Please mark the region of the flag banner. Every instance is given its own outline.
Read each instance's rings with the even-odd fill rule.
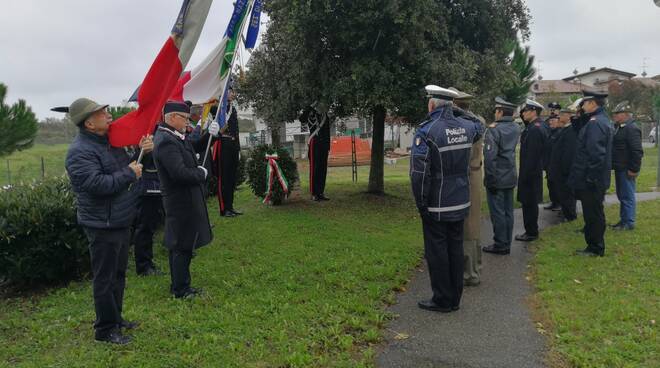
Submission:
[[[108,134],[111,145],[118,147],[132,145],[137,145],[142,137],[152,133],[161,116],[163,106],[167,101],[178,82],[184,69],[188,62],[196,45],[209,12],[212,0],[184,0],[175,24],[170,35],[151,66],[137,92],[138,109],[125,115],[112,123]]]
[[[255,47],[258,36],[260,24],[260,19],[262,4],[262,0],[256,0],[253,7],[250,21],[245,42],[245,49],[252,49]]]

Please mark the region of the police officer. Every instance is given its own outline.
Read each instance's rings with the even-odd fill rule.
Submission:
[[[546,177],[547,185],[550,201],[548,205],[544,207],[545,210],[560,211],[559,197],[556,191],[556,185],[552,181],[549,174],[549,166],[552,153],[556,140],[556,136],[559,131],[559,129],[553,126],[553,122],[557,123],[561,109],[561,105],[557,102],[552,102],[548,104],[549,116],[544,122],[543,127],[547,137],[548,137],[548,144],[545,151],[545,162],[544,169],[546,173]]]
[[[218,198],[220,202],[220,210],[221,216],[228,217],[234,217],[243,214],[234,208],[234,194],[237,184],[240,149],[238,119],[236,110],[232,103],[234,99],[234,93],[231,87],[228,90],[228,97],[227,114],[228,112],[227,124],[220,130],[221,136],[216,145],[216,163],[218,167],[217,172],[219,175],[219,191]]]
[[[557,132],[555,135],[555,141],[551,156],[548,175],[548,181],[552,184],[560,205],[563,217],[563,221],[572,221],[576,219],[576,200],[572,189],[568,187],[567,181],[575,155],[577,132],[572,126],[572,120],[575,115],[575,104],[574,105],[561,109],[557,123]]]
[[[132,339],[121,332],[122,328],[130,329],[136,327],[136,323],[125,321],[122,316],[124,290],[130,240],[129,228],[135,217],[135,192],[129,191],[129,187],[140,178],[143,166],[134,161],[129,163],[129,157],[124,149],[111,147],[107,135],[112,118],[107,109],[108,105],[101,105],[87,98],[79,98],[63,111],[68,111],[70,119],[79,129],[79,133],[68,149],[65,165],[77,202],[77,219],[88,239],[93,279],[93,295],[96,318],[94,325],[95,333],[94,340],[116,344],[128,344]]]
[[[545,160],[545,152],[548,140],[542,126],[544,121],[539,116],[544,107],[537,102],[528,99],[522,109],[521,114],[525,127],[521,134],[520,164],[518,180],[518,189],[517,198],[522,206],[525,233],[516,235],[515,240],[529,242],[537,239],[539,234],[538,225],[538,204],[542,202],[543,196],[543,168]]]
[[[465,286],[476,286],[480,284],[480,275],[482,260],[480,240],[481,231],[481,207],[476,205],[470,207],[467,219],[464,224],[464,238],[463,242],[464,254],[464,274],[463,278]],[[483,178],[482,172],[483,152],[483,140],[478,140],[473,144],[470,155],[470,171],[469,175],[470,191],[470,197],[471,203],[481,203],[482,193],[481,185]],[[468,120],[483,127],[485,123],[484,119],[475,115],[469,109],[473,96],[461,91],[453,87],[448,88],[458,94],[454,101],[454,116]]]
[[[160,181],[166,218],[165,222],[164,243],[168,249],[171,278],[170,290],[175,298],[191,298],[198,294],[199,290],[191,287],[190,264],[194,250],[209,243],[213,237],[207,213],[205,191],[208,170],[200,165],[195,152],[203,153],[206,147],[208,134],[194,145],[185,136],[190,109],[186,104],[179,102],[169,102],[163,107],[164,123],[159,126],[154,139],[154,158]],[[214,136],[218,135],[219,127],[216,121],[209,126],[209,133]]]
[[[458,310],[463,289],[463,224],[470,208],[469,173],[469,163],[472,144],[481,137],[481,123],[454,117],[452,99],[458,96],[456,92],[429,84],[425,89],[430,97],[428,105],[429,115],[426,121],[422,123],[416,132],[412,146],[410,173],[413,194],[422,219],[426,259],[428,264],[433,297],[418,303],[419,308],[433,311],[448,312]]]
[[[143,153],[142,161],[143,169],[143,174],[135,189],[139,194],[138,205],[137,207],[138,211],[134,228],[133,240],[135,257],[136,273],[141,276],[158,275],[162,274],[153,262],[153,238],[155,233],[162,223],[163,217],[162,200],[157,170],[154,162],[152,152]],[[149,143],[153,149],[153,143],[150,138]]]
[[[632,109],[628,101],[623,101],[617,105],[613,111],[613,118],[615,122],[615,130],[613,140],[612,164],[615,174],[616,195],[620,202],[620,221],[611,227],[615,230],[630,230],[634,229],[635,223],[636,201],[635,197],[636,189],[636,178],[639,174],[643,155],[643,150],[641,140],[641,131],[634,121],[632,114]]]
[[[309,178],[311,199],[314,201],[329,201],[324,192],[326,183],[329,153],[330,149],[330,123],[328,114],[324,105],[319,103],[315,103],[304,110],[299,120],[303,123],[307,123],[310,134],[308,142]]]
[[[582,105],[584,126],[580,129],[577,139],[577,145],[575,157],[568,180],[568,185],[575,190],[576,196],[582,203],[584,222],[585,220],[584,234],[587,247],[583,250],[578,250],[575,254],[587,256],[603,256],[605,252],[604,234],[606,227],[606,222],[603,205],[605,192],[609,189],[612,163],[612,148],[613,132],[612,125],[604,111],[606,93],[584,91]]]
[[[484,163],[485,171],[484,182],[487,192],[487,198],[494,237],[494,244],[484,247],[483,252],[505,255],[510,253],[514,221],[513,198],[513,191],[517,184],[516,161],[515,155],[520,133],[519,126],[513,122],[513,115],[517,106],[498,96],[495,100],[495,122],[489,125],[485,134],[484,153]]]

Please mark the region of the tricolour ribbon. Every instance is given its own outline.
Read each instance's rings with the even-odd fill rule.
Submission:
[[[267,178],[268,186],[266,194],[263,203],[270,203],[273,195],[274,189],[274,184],[275,180],[277,180],[285,194],[285,197],[288,196],[289,190],[289,184],[277,161],[279,157],[277,153],[272,154],[266,154],[264,159],[268,162],[267,167]]]

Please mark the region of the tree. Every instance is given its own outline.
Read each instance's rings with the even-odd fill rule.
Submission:
[[[634,80],[618,81],[612,81],[609,85],[609,107],[612,108],[622,101],[628,101],[631,105],[637,118],[641,120],[652,121],[654,114],[654,96],[660,94],[660,87],[647,86],[641,82]]]
[[[503,93],[506,100],[512,103],[519,105],[524,103],[534,81],[533,79],[536,72],[535,68],[533,67],[535,57],[530,54],[530,47],[524,47],[518,42],[512,42],[509,47],[511,49],[512,55],[510,61],[511,70],[514,74],[509,87]]]
[[[410,124],[418,122],[424,117],[425,96],[423,86],[430,83],[448,86],[453,85],[478,96],[475,106],[478,111],[489,111],[492,99],[512,76],[508,71],[506,41],[515,40],[518,33],[527,38],[529,16],[523,0],[420,0],[412,2],[403,0],[365,1],[339,0],[272,0],[265,3],[264,10],[269,13],[270,21],[262,47],[252,55],[243,92],[256,108],[256,112],[266,120],[269,114],[276,121],[289,121],[295,118],[305,106],[317,101],[329,106],[332,116],[339,118],[354,114],[371,117],[373,127],[371,163],[368,192],[383,193],[384,122],[387,116],[394,116]]]
[[[5,100],[7,89],[5,85],[0,83],[0,131],[2,131],[2,135],[0,135],[0,156],[8,155],[17,150],[23,150],[32,146],[38,127],[38,122],[34,113],[24,100],[20,100],[12,106],[5,104]]]
[[[108,111],[112,116],[113,120],[116,120],[128,113],[134,110],[133,108],[126,106],[110,106],[112,107],[108,107]]]

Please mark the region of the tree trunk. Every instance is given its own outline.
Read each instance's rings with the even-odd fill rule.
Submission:
[[[371,163],[369,175],[368,192],[376,194],[384,194],[384,128],[386,111],[383,105],[374,106],[372,123],[373,127],[371,154]]]
[[[270,126],[271,130],[271,139],[273,147],[280,147],[281,143],[280,128],[280,124],[274,124]]]

